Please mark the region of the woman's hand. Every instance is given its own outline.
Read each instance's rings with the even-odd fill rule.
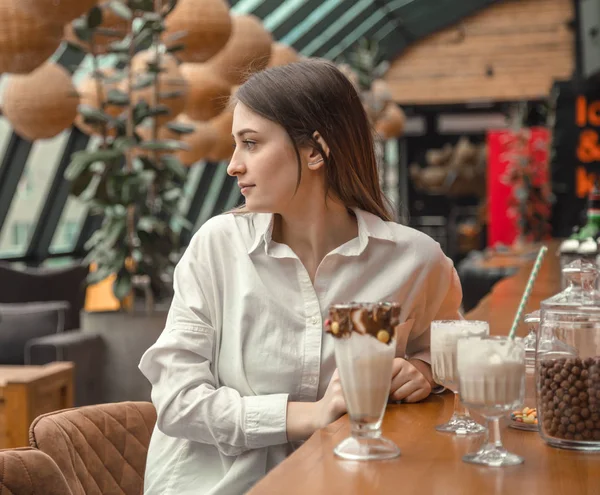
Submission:
[[[305,440],[313,434],[317,430],[325,427],[336,420],[348,411],[347,410],[337,369],[333,374],[327,389],[322,399],[316,402],[289,402],[287,409],[287,433],[288,441],[292,441]]]
[[[425,399],[431,393],[433,381],[430,366],[426,363],[418,359],[412,360],[406,360],[402,358],[395,358],[393,363],[392,372],[392,382],[390,392],[390,396],[394,401],[416,402]]]
[[[339,376],[338,370],[336,369],[333,374],[327,389],[322,399],[317,402],[316,417],[316,429],[324,428],[325,427],[339,418],[347,412],[346,402],[343,395],[341,382]]]

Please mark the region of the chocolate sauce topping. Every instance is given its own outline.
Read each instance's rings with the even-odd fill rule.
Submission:
[[[338,338],[349,338],[352,332],[356,332],[360,334],[369,334],[384,343],[390,343],[395,336],[395,327],[399,324],[400,306],[398,303],[381,302],[382,303],[354,303],[340,304],[331,306],[329,312],[330,318],[326,323],[326,331]]]

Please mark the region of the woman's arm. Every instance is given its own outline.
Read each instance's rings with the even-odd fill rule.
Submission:
[[[234,388],[218,387],[214,374],[214,358],[218,339],[213,323],[217,303],[211,299],[215,291],[211,280],[209,251],[204,245],[209,235],[201,229],[202,240],[196,235],[176,268],[174,276],[174,294],[165,329],[157,341],[142,357],[139,368],[152,384],[152,399],[157,411],[157,428],[167,435],[214,445],[225,455],[238,455],[244,451],[287,442],[287,431],[286,420],[288,401],[288,394],[242,397]]]
[[[323,398],[317,402],[312,403],[292,402],[288,403],[287,414],[287,435],[289,441],[305,440],[313,434],[317,430],[325,427],[343,415],[347,410],[338,371],[336,370],[333,374]]]
[[[152,399],[157,411],[157,428],[167,435],[214,445],[225,455],[239,455],[244,451],[287,442],[286,413],[288,398],[287,394],[242,397],[235,389],[227,387],[217,387],[211,368],[214,335],[211,329],[200,327],[176,327],[165,330],[155,345],[144,354],[139,367],[152,384]]]
[[[416,317],[407,340],[406,353],[406,359],[398,357],[394,362],[392,383],[390,395],[395,400],[405,400],[409,402],[419,401],[427,397],[432,391],[436,393],[442,390],[434,381],[431,368],[430,345],[430,325],[433,320],[446,319],[462,319],[459,309],[462,299],[462,291],[458,276],[451,260],[445,256],[437,244],[435,252],[427,269],[424,281],[418,289],[420,293],[417,300],[423,301],[415,312]],[[423,251],[427,256],[427,250]]]
[[[289,402],[287,406],[287,421],[286,423],[287,437],[290,442],[307,440],[318,428],[316,421],[315,407],[317,403],[311,402]]]
[[[437,243],[436,245],[435,254],[431,255],[431,259],[424,282],[420,288],[420,307],[414,324],[407,342],[406,353],[407,358],[412,360],[417,359],[429,364],[431,363],[430,350],[430,325],[433,320],[449,320],[462,319],[460,308],[462,300],[462,290],[459,278],[452,261],[443,252]]]

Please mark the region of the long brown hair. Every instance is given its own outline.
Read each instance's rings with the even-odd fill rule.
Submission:
[[[320,151],[325,163],[326,185],[326,194],[331,190],[347,208],[356,207],[374,214],[386,221],[392,218],[380,187],[371,126],[359,96],[353,84],[331,63],[323,60],[312,59],[275,67],[253,74],[237,91],[235,100],[239,101],[258,114],[282,126],[292,140],[298,161],[298,185],[302,171],[298,147],[309,145]],[[313,137],[316,130],[330,147],[328,157],[320,145]]]

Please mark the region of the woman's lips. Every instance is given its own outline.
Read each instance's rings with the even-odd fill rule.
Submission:
[[[251,188],[256,187],[253,185],[240,185],[240,190],[242,195],[245,195]]]

